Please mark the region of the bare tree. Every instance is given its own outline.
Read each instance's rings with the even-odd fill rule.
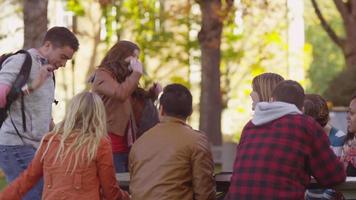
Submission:
[[[221,130],[221,122],[222,102],[220,84],[220,62],[221,54],[220,49],[224,18],[225,19],[233,6],[233,0],[196,0],[200,7],[202,15],[201,29],[198,35],[201,51],[201,67],[202,65],[201,74],[201,84],[200,107],[200,130],[206,132],[211,142],[215,145],[219,145],[222,143]]]
[[[47,15],[48,0],[24,0],[23,3],[23,8],[24,30],[24,46],[23,46],[25,49],[33,47],[39,47],[41,44],[43,38],[47,30],[47,26],[48,22]]]

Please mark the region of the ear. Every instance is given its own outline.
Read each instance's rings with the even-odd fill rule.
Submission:
[[[49,41],[45,41],[43,45],[45,48],[50,48],[52,45],[53,44]]]

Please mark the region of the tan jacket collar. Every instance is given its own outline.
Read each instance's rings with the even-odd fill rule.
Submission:
[[[168,116],[163,116],[160,118],[160,122],[164,123],[169,122],[176,123],[180,123],[187,126],[190,126],[186,124],[185,120],[179,118]]]

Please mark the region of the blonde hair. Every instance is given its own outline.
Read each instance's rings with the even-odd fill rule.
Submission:
[[[69,104],[67,109],[68,111],[65,115],[64,120],[54,127],[54,135],[50,137],[48,144],[42,156],[41,160],[43,160],[53,140],[58,135],[60,139],[60,143],[53,164],[60,160],[63,164],[63,160],[69,159],[69,163],[66,172],[72,171],[73,172],[77,166],[79,160],[87,160],[88,164],[95,158],[97,150],[101,140],[107,136],[105,108],[101,99],[97,94],[90,92],[82,92],[74,97]],[[65,141],[75,135],[75,141],[68,146],[65,146]],[[69,153],[72,156],[68,157]],[[74,158],[74,165],[73,162],[73,156]],[[72,169],[69,168],[73,165]]]
[[[260,102],[261,101],[263,101],[268,102],[272,96],[272,93],[277,84],[284,80],[284,78],[278,74],[272,73],[264,73],[254,77],[254,78],[252,82],[252,89],[258,94]]]

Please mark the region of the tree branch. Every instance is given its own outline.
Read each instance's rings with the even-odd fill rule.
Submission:
[[[233,7],[234,0],[225,0],[226,5],[225,6],[224,10],[227,16],[229,14]]]
[[[344,21],[347,21],[348,20],[348,16],[349,14],[346,4],[342,1],[344,0],[333,0],[335,5],[338,10]]]
[[[352,16],[355,20],[356,16],[356,1],[350,1],[348,2],[352,5],[350,7]]]
[[[331,39],[332,39],[334,43],[338,45],[339,47],[343,49],[344,43],[343,39],[342,39],[339,37],[337,35],[333,29],[332,29],[323,16],[319,7],[316,1],[317,0],[311,0],[312,4],[314,8],[315,12],[319,19],[323,28]],[[338,0],[333,0],[336,1],[340,1]]]

